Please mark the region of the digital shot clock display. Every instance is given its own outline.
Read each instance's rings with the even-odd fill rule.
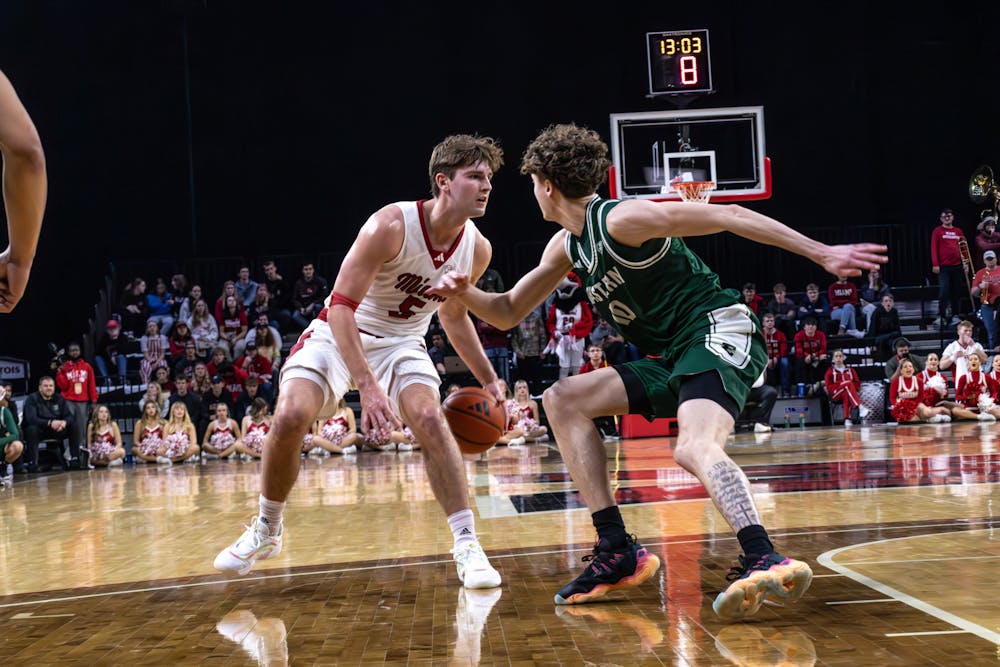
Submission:
[[[650,95],[668,95],[712,92],[711,62],[709,47],[709,34],[707,29],[646,33],[647,45]]]

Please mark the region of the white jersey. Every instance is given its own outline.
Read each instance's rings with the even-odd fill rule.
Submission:
[[[395,202],[402,212],[404,223],[404,239],[400,250],[394,258],[382,265],[367,293],[355,312],[357,324],[361,331],[377,336],[425,335],[433,314],[445,298],[425,293],[449,270],[471,275],[477,231],[473,222],[469,219],[449,249],[436,249],[431,247],[420,201]],[[327,297],[324,311],[329,307],[330,297]]]
[[[968,372],[968,356],[972,354],[985,353],[984,349],[980,343],[976,342],[971,343],[968,347],[963,347],[957,340],[950,343],[943,351],[941,357],[948,356],[952,358],[954,363],[952,371],[953,379],[957,387],[957,382],[960,377]]]

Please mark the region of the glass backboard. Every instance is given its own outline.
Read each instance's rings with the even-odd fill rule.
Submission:
[[[680,194],[669,184],[674,179],[716,182],[711,201],[733,201],[770,198],[771,194],[770,163],[765,154],[764,116],[762,106],[624,113],[611,114],[611,154],[613,164],[609,180],[611,196],[617,198],[638,198],[658,200],[681,200]]]

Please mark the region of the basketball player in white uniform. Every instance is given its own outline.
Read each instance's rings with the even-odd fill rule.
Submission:
[[[439,376],[424,345],[424,336],[435,310],[453,346],[483,386],[502,401],[496,375],[463,303],[425,294],[448,271],[468,272],[478,280],[490,263],[492,248],[470,219],[484,215],[494,173],[502,164],[502,150],[489,138],[455,134],[434,148],[429,164],[433,199],[389,204],[367,220],[343,262],[332,291],[319,314],[299,338],[282,368],[279,397],[271,429],[264,444],[260,510],[242,536],[216,556],[214,567],[228,573],[246,574],[256,562],[280,553],[284,504],[299,472],[301,441],[316,419],[333,415],[342,396],[353,387],[359,389],[362,407],[361,429],[385,439],[405,421],[423,447],[431,487],[446,515],[455,539],[454,556],[460,580],[466,588],[492,588],[500,585],[500,574],[491,566],[476,537],[463,460],[440,407]]]
[[[0,313],[9,313],[14,309],[24,294],[37,247],[47,196],[47,176],[44,152],[35,126],[6,76],[0,71],[0,152],[3,168],[3,200],[6,213],[9,246],[0,253]]]

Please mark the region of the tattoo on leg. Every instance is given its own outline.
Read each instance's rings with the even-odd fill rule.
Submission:
[[[707,475],[709,482],[709,493],[715,500],[717,506],[734,531],[738,531],[749,525],[760,525],[760,520],[750,492],[749,482],[744,473],[734,462],[726,460],[718,462],[709,469]]]

